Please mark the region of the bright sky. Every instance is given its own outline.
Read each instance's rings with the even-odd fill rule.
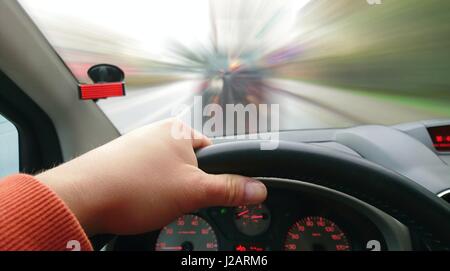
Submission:
[[[175,37],[179,41],[187,45],[203,42],[209,37],[209,11],[208,0],[196,0],[192,1],[180,0],[129,0],[123,1],[103,0],[20,0],[21,3],[37,22],[45,27],[46,19],[57,17],[62,18],[71,18],[83,21],[84,25],[106,27],[140,42],[141,46],[156,54],[162,53],[169,38]]]
[[[167,53],[167,42],[175,40],[188,47],[195,47],[200,44],[204,45],[209,44],[211,29],[209,0],[69,0],[19,0],[27,11],[44,31],[54,24],[64,29],[64,25],[70,23],[73,28],[73,22],[84,22],[80,27],[82,31],[95,31],[96,26],[111,29],[115,32],[137,41],[141,50],[155,56],[161,56]],[[289,34],[297,12],[311,0],[212,0],[219,6],[230,5],[232,14],[236,14],[242,6],[252,7],[256,12],[259,6],[273,6],[274,15],[281,6],[288,14],[282,14],[283,21],[277,26],[282,26],[272,32],[283,37]],[[269,20],[271,16],[262,19],[262,14],[256,14],[256,19]],[[280,37],[274,37],[272,41],[280,41]],[[93,28],[84,29],[86,25]],[[57,42],[50,37],[50,41]],[[287,21],[290,27],[286,26]],[[66,18],[71,20],[65,21]]]

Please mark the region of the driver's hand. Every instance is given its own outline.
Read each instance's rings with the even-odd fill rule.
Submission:
[[[60,166],[35,176],[55,191],[73,212],[89,235],[105,233],[122,234],[135,234],[157,229],[162,227],[181,215],[207,206],[230,206],[259,203],[266,198],[267,191],[262,183],[253,179],[234,175],[210,175],[198,169],[194,149],[205,147],[212,143],[209,139],[189,128],[184,129],[191,134],[193,139],[174,139],[172,131],[175,125],[184,125],[175,120],[166,120],[136,130]]]

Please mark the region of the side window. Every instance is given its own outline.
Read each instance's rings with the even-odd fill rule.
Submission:
[[[0,178],[10,174],[19,172],[19,137],[17,129],[12,123],[1,115],[0,116]]]

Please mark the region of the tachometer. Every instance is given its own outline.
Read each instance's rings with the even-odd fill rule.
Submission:
[[[332,221],[319,216],[315,216],[313,217],[307,217],[296,222],[288,231],[284,246],[285,250],[290,251],[347,251],[352,249],[343,231]]]
[[[218,244],[216,235],[211,226],[205,220],[198,216],[194,215],[184,215],[179,218],[162,229],[158,237],[155,250],[160,251],[218,251]]]
[[[269,228],[271,218],[270,213],[266,206],[263,204],[256,205],[248,205],[240,206],[234,209],[234,220],[235,224],[239,231],[246,235],[251,236],[255,236],[263,233]]]

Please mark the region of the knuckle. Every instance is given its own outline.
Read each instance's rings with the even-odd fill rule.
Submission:
[[[214,179],[208,178],[208,175],[202,174],[197,174],[190,177],[190,180],[186,186],[186,198],[184,206],[181,207],[186,210],[191,211],[196,209],[215,205],[234,206],[241,204],[243,202],[244,194],[242,187],[242,183],[238,182],[232,175],[223,175],[223,177],[219,179]]]
[[[232,175],[226,175],[225,178],[225,189],[223,193],[225,193],[225,198],[224,203],[228,205],[236,205],[240,203],[243,197],[243,192],[241,188],[241,184],[235,180]]]

